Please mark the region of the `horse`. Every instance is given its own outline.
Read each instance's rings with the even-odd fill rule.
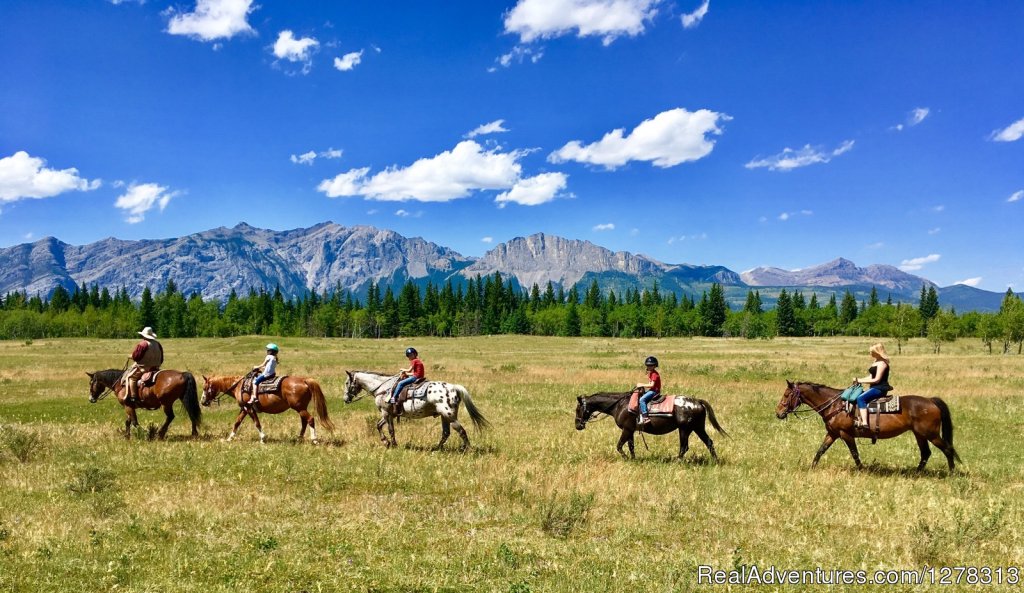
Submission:
[[[308,410],[309,402],[313,402],[317,417],[324,428],[333,432],[334,426],[329,417],[324,395],[318,382],[312,379],[294,376],[288,376],[283,379],[278,390],[272,393],[260,393],[254,406],[248,404],[249,393],[241,393],[242,376],[208,376],[203,375],[204,382],[202,406],[209,406],[223,394],[232,395],[238,403],[240,410],[227,441],[233,440],[241,423],[247,415],[251,417],[258,431],[261,443],[265,442],[266,436],[262,429],[257,411],[276,415],[289,409],[295,410],[300,415],[301,425],[298,440],[302,441],[308,424],[311,432],[311,443],[318,444],[316,433],[316,421]]]
[[[953,445],[953,425],[948,405],[941,399],[912,395],[900,396],[900,413],[881,413],[877,437],[884,439],[895,437],[909,430],[913,432],[919,446],[921,458],[917,471],[923,471],[931,454],[929,442],[941,450],[946,456],[950,472],[954,471],[954,461],[961,461]],[[848,447],[858,469],[863,468],[855,441],[857,437],[873,437],[874,430],[854,426],[854,417],[845,411],[845,402],[840,398],[842,390],[814,383],[800,382],[795,383],[787,380],[787,386],[776,408],[777,419],[784,419],[803,403],[821,416],[825,424],[826,435],[813,460],[812,467],[816,466],[822,456],[837,439],[841,439]]]
[[[180,399],[188,415],[192,425],[192,437],[199,436],[198,429],[201,423],[201,409],[198,398],[195,378],[191,373],[172,370],[162,370],[157,374],[155,383],[150,386],[139,385],[137,397],[130,402],[126,401],[127,393],[122,378],[124,371],[117,369],[108,369],[86,374],[90,377],[90,403],[95,403],[112,392],[125,410],[127,417],[125,424],[125,438],[130,438],[132,426],[139,427],[136,411],[137,407],[151,411],[163,407],[166,419],[156,434],[160,440],[164,439],[169,426],[175,417],[173,410],[173,402]]]
[[[424,395],[415,395],[404,403],[402,416],[411,419],[437,416],[441,416],[442,432],[440,440],[434,448],[439,451],[450,436],[450,427],[454,427],[463,441],[460,451],[465,451],[471,445],[466,431],[457,419],[460,401],[465,401],[466,408],[477,431],[486,429],[490,425],[475,405],[468,390],[461,385],[438,381],[429,381],[419,385],[415,385],[411,388]],[[389,448],[397,445],[394,427],[394,418],[389,401],[391,391],[398,379],[398,375],[389,375],[367,371],[346,371],[347,375],[345,400],[346,404],[356,401],[356,397],[363,389],[374,396],[375,403],[381,415],[376,426],[382,442]],[[390,440],[385,435],[382,428],[388,425]]]
[[[667,396],[675,398],[673,412],[670,416],[651,415],[649,423],[642,426],[641,431],[657,435],[667,434],[678,429],[680,444],[678,458],[682,460],[688,449],[688,443],[691,432],[695,432],[708,449],[714,461],[719,461],[712,440],[707,433],[705,427],[705,420],[709,419],[712,425],[720,434],[729,435],[719,424],[710,403],[704,400],[680,396]],[[585,429],[587,423],[596,412],[612,416],[622,432],[617,445],[617,452],[624,458],[623,446],[628,444],[630,458],[635,458],[634,443],[634,435],[638,428],[636,415],[628,410],[631,392],[625,393],[598,393],[588,396],[578,396],[575,419],[576,429],[580,431]]]

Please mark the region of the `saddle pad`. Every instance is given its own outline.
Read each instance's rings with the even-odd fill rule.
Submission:
[[[673,414],[676,403],[676,397],[668,396],[661,394],[654,400],[648,404],[648,410],[650,415],[665,414]],[[628,411],[635,414],[639,412],[639,394],[634,391],[631,396],[628,406]]]
[[[150,371],[143,373],[139,380],[139,384],[149,386],[154,385],[156,381],[159,374],[163,372],[163,369],[159,369],[155,371]]]
[[[900,412],[900,399],[898,395],[893,395],[870,402],[867,408],[870,414],[876,411],[882,413],[896,413]]]
[[[274,378],[261,382],[259,385],[258,393],[263,394],[276,392],[280,388],[281,382],[288,376],[275,376]],[[246,393],[251,393],[252,389],[252,384],[255,377],[250,377],[243,380],[242,390]]]
[[[399,396],[399,401],[402,402],[412,399],[422,399],[426,398],[428,385],[426,381],[419,383],[415,383],[405,387],[403,389]]]

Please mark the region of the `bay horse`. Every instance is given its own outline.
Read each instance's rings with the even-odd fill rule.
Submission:
[[[714,461],[719,461],[712,440],[706,432],[705,425],[706,418],[720,434],[729,435],[719,424],[710,403],[704,400],[680,396],[666,396],[676,398],[672,416],[650,415],[648,424],[643,425],[642,432],[658,435],[662,435],[678,430],[680,444],[678,458],[682,459],[687,451],[690,434],[694,432],[707,447]],[[623,446],[628,445],[630,458],[635,458],[634,443],[634,435],[638,428],[636,415],[628,410],[631,393],[598,393],[588,396],[577,397],[575,420],[576,429],[580,431],[584,429],[595,413],[610,415],[622,431],[617,446],[618,453],[626,459]]]
[[[463,400],[476,430],[485,430],[490,424],[475,405],[468,390],[461,385],[438,381],[428,381],[410,388],[423,395],[416,395],[404,402],[402,417],[412,419],[441,416],[442,432],[441,437],[434,449],[441,449],[450,435],[450,428],[455,428],[463,442],[460,451],[466,451],[470,445],[467,432],[458,420],[459,405]],[[398,375],[389,375],[367,371],[346,371],[347,375],[345,400],[346,404],[356,401],[358,394],[364,390],[374,396],[375,403],[381,415],[376,425],[382,442],[389,448],[397,445],[394,427],[394,419],[389,402],[391,392],[398,379]],[[388,426],[390,439],[385,436],[382,428]]]
[[[155,410],[162,407],[167,418],[157,433],[158,439],[164,439],[169,426],[175,417],[173,410],[173,403],[180,399],[188,415],[192,425],[192,437],[198,437],[198,429],[201,423],[201,411],[195,378],[190,372],[181,372],[174,370],[163,370],[159,372],[153,385],[144,386],[140,383],[136,399],[130,402],[126,401],[127,392],[122,377],[125,371],[117,369],[108,369],[86,374],[90,377],[90,403],[95,403],[112,392],[125,410],[127,418],[125,422],[125,438],[130,438],[132,426],[139,427],[136,409]]]
[[[215,376],[207,377],[203,375],[204,382],[202,406],[209,406],[223,394],[234,396],[240,410],[227,441],[231,441],[236,436],[238,428],[246,416],[251,417],[258,431],[261,443],[265,442],[266,436],[262,428],[257,412],[264,412],[270,414],[278,414],[290,409],[294,410],[300,415],[301,427],[297,438],[302,441],[308,424],[311,432],[311,442],[317,445],[316,421],[308,410],[309,403],[313,402],[317,417],[324,428],[333,432],[334,426],[329,417],[324,395],[318,382],[312,379],[294,376],[286,376],[276,391],[271,393],[259,393],[255,405],[248,405],[249,393],[243,393],[241,388],[243,376]]]
[[[909,431],[913,432],[920,450],[921,460],[916,470],[923,471],[931,454],[929,442],[941,450],[946,456],[950,472],[954,471],[954,460],[961,461],[953,445],[953,424],[948,406],[942,399],[911,395],[900,395],[900,413],[881,413],[878,438],[888,439]],[[825,424],[826,435],[813,460],[812,467],[816,466],[822,456],[837,439],[842,440],[848,447],[858,469],[863,467],[857,448],[855,439],[872,437],[875,430],[854,426],[854,417],[845,411],[845,402],[840,398],[842,390],[814,383],[800,382],[795,383],[787,380],[787,387],[775,409],[777,418],[784,419],[803,403],[821,416]]]

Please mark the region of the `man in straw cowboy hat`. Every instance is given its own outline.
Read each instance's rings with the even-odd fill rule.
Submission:
[[[138,381],[145,373],[159,370],[164,360],[164,354],[162,346],[157,340],[157,336],[151,327],[145,327],[139,334],[143,339],[137,343],[131,355],[133,365],[125,374],[125,381],[127,389],[127,401],[131,402],[137,399]]]

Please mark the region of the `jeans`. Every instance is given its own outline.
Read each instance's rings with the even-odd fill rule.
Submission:
[[[871,388],[861,394],[857,399],[857,407],[864,410],[869,402],[884,396],[884,392],[876,388]]]
[[[639,399],[639,407],[641,415],[648,415],[648,403],[658,395],[658,393],[652,390],[643,394]]]
[[[394,389],[392,393],[391,400],[393,402],[397,400],[398,395],[405,386],[413,383],[418,379],[414,376],[410,376],[400,381],[396,384]]]

